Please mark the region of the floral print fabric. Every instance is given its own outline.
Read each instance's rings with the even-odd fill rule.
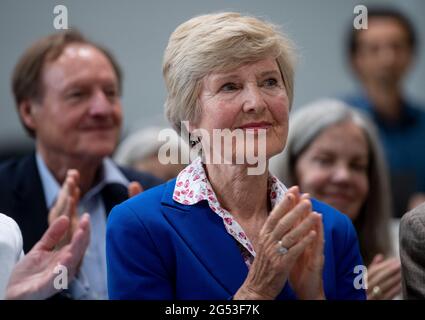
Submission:
[[[173,200],[185,205],[193,205],[201,201],[206,200],[211,208],[223,221],[224,226],[227,232],[236,240],[240,247],[242,256],[248,267],[251,265],[255,255],[255,251],[250,241],[239,224],[234,218],[230,212],[222,208],[217,198],[207,177],[200,157],[197,157],[193,162],[180,172],[176,179],[176,183],[173,195]],[[275,177],[269,173],[268,186],[269,196],[272,208],[282,199],[287,190],[284,184]]]

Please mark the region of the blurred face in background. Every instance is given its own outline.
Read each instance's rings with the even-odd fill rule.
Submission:
[[[362,129],[350,121],[340,123],[330,126],[320,133],[300,155],[296,161],[295,166],[295,173],[296,183],[299,185],[302,192],[310,193],[314,197],[334,207],[340,211],[346,214],[354,221],[357,217],[367,197],[369,188],[368,177],[369,156],[368,151],[368,143],[365,135]]]
[[[352,61],[354,67],[361,80],[367,84],[372,84],[391,87],[399,85],[407,71],[412,61],[413,55],[413,51],[409,43],[408,32],[400,22],[394,18],[376,17],[369,20],[368,25],[368,29],[360,31],[357,36],[358,49],[354,55]]]
[[[135,169],[141,171],[148,172],[153,175],[165,181],[176,177],[179,173],[181,171],[185,168],[186,164],[163,164],[159,161],[157,152],[151,155],[139,160],[134,162],[132,166]]]
[[[43,95],[41,103],[33,108],[33,117],[38,148],[48,153],[62,154],[67,156],[101,158],[112,153],[117,143],[121,126],[122,116],[118,80],[110,61],[101,51],[90,45],[75,43],[67,46],[56,60],[46,63],[43,69],[42,77],[43,85]]]

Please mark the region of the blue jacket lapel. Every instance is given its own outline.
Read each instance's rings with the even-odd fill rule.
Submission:
[[[193,252],[215,280],[227,291],[229,295],[233,295],[241,285],[246,277],[248,270],[235,239],[226,232],[222,219],[210,209],[206,201],[202,201],[195,205],[188,206],[177,203],[172,198],[175,183],[175,179],[168,183],[161,202],[164,215],[182,239],[186,242],[189,249]]]
[[[227,233],[221,218],[210,209],[206,201],[202,201],[195,205],[183,205],[177,202],[172,199],[175,183],[175,179],[168,182],[161,201],[163,214],[176,231],[185,241],[189,247],[202,263],[211,275],[227,292],[231,296],[235,294],[247,277],[248,270],[235,239]],[[277,300],[292,299],[297,299],[293,291],[287,281],[281,293],[276,298]]]

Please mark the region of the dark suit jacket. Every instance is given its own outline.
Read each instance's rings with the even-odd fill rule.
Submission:
[[[425,299],[425,203],[405,214],[401,220],[400,227],[400,254],[402,269],[402,277],[403,295],[405,299]]]
[[[0,164],[0,211],[14,219],[17,223],[22,231],[24,246],[24,251],[28,252],[41,237],[48,227],[48,210],[45,202],[45,198],[41,180],[36,163],[35,153],[16,160],[11,160]],[[115,184],[110,184],[103,189],[102,194],[106,212],[109,213],[113,206],[127,199],[127,189],[121,185]],[[129,181],[139,181],[145,190],[161,183],[161,181],[153,176],[145,173],[142,173],[120,167],[121,172],[126,176]]]

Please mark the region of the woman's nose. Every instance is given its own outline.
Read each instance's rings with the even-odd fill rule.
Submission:
[[[255,113],[260,113],[266,108],[266,104],[263,96],[262,95],[261,88],[258,87],[257,84],[252,84],[245,87],[243,95],[244,99],[243,108],[244,112]]]
[[[351,173],[349,167],[344,165],[340,165],[335,168],[333,174],[333,180],[336,182],[349,182],[351,178]]]

